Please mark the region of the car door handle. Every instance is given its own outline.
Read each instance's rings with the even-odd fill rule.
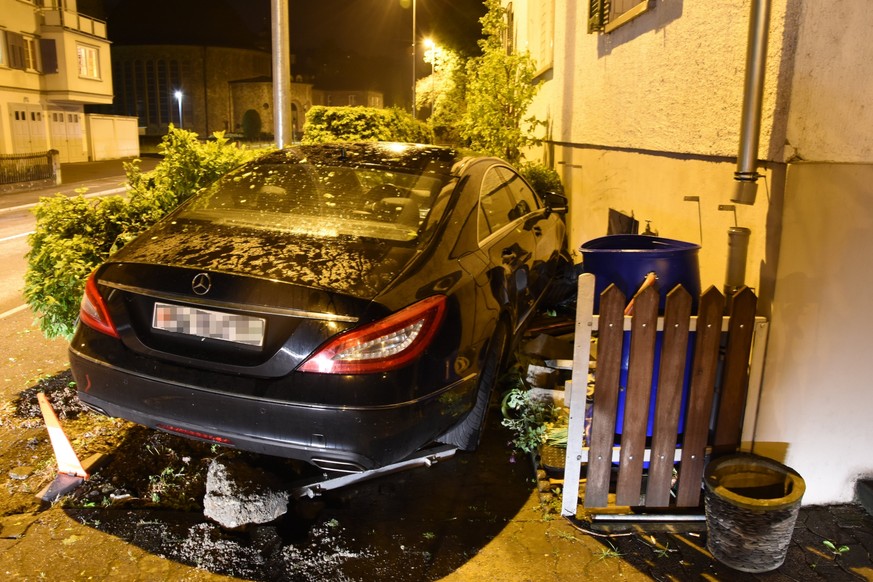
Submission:
[[[517,260],[517,255],[511,248],[507,248],[502,250],[502,258],[504,262],[511,262]]]
[[[532,229],[533,234],[536,236],[541,236],[542,234],[542,228],[539,226],[534,226]]]

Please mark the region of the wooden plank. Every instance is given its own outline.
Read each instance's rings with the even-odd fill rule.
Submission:
[[[593,401],[593,410],[584,507],[589,508],[606,507],[608,500],[619,386],[623,332],[623,311],[625,307],[625,295],[612,283],[601,295],[595,386]]]
[[[744,410],[748,386],[748,375],[749,357],[754,327],[757,298],[749,288],[744,287],[734,295],[731,304],[731,317],[729,327],[723,378],[713,448],[713,456],[734,452],[739,448]]]
[[[630,355],[621,442],[621,454],[616,492],[616,501],[617,505],[640,506],[640,499],[643,463],[652,384],[655,344],[658,313],[659,294],[655,287],[650,286],[636,296],[632,326]]]
[[[769,324],[762,316],[756,316],[755,329],[750,356],[749,374],[745,410],[742,427],[741,442],[741,450],[745,452],[752,452],[752,446],[756,439],[757,423],[760,402],[765,350],[768,336]]]
[[[562,515],[575,517],[577,512],[583,452],[583,441],[592,331],[594,326],[593,305],[595,278],[591,273],[582,273],[578,279],[573,361],[570,389],[570,407],[568,429],[568,440],[565,460],[564,483],[562,490]]]
[[[714,287],[710,287],[701,297],[698,312],[688,407],[685,422],[682,447],[682,460],[680,466],[677,499],[676,504],[680,507],[698,507],[700,500],[700,494],[705,464],[704,456],[709,434],[715,383],[718,365],[725,297]]]
[[[689,323],[691,312],[691,296],[683,287],[677,286],[667,295],[664,322],[664,328],[660,358],[652,439],[651,461],[649,469],[645,503],[646,507],[664,507],[669,506],[676,446],[688,349]]]

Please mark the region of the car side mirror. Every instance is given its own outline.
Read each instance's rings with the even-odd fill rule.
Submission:
[[[550,212],[565,213],[568,209],[568,200],[566,196],[553,192],[546,192],[543,197],[546,209]]]

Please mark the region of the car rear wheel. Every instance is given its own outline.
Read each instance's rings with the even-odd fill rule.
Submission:
[[[464,451],[472,451],[478,448],[490,405],[491,398],[503,365],[507,342],[507,333],[504,325],[499,325],[488,345],[487,352],[478,379],[476,401],[472,410],[463,420],[438,439],[441,442],[453,445]]]

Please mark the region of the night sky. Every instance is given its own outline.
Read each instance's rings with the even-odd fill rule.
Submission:
[[[270,0],[102,0],[79,0],[81,11],[104,13],[94,15],[107,20],[110,40],[120,44],[171,43],[200,44],[223,44],[233,46],[258,46],[265,49],[269,48],[270,36],[269,24]],[[289,16],[292,52],[310,51],[333,47],[370,57],[391,56],[397,52],[409,51],[412,37],[411,0],[290,0]],[[432,35],[438,42],[469,54],[476,52],[481,26],[478,20],[484,11],[482,0],[417,0],[417,27],[419,39]]]
[[[295,58],[291,73],[314,79],[316,87],[327,89],[372,89],[384,92],[387,105],[402,105],[408,93],[412,37],[412,0],[290,0],[289,17],[291,51]],[[116,45],[154,44],[185,44],[212,45],[271,50],[270,0],[78,0],[79,10],[107,21],[108,38]],[[484,12],[483,0],[417,0],[417,35],[419,40],[430,36],[440,45],[452,48],[469,56],[478,53],[477,41],[481,32],[480,18]],[[422,60],[424,49],[418,45],[419,77],[427,74],[429,67]]]

